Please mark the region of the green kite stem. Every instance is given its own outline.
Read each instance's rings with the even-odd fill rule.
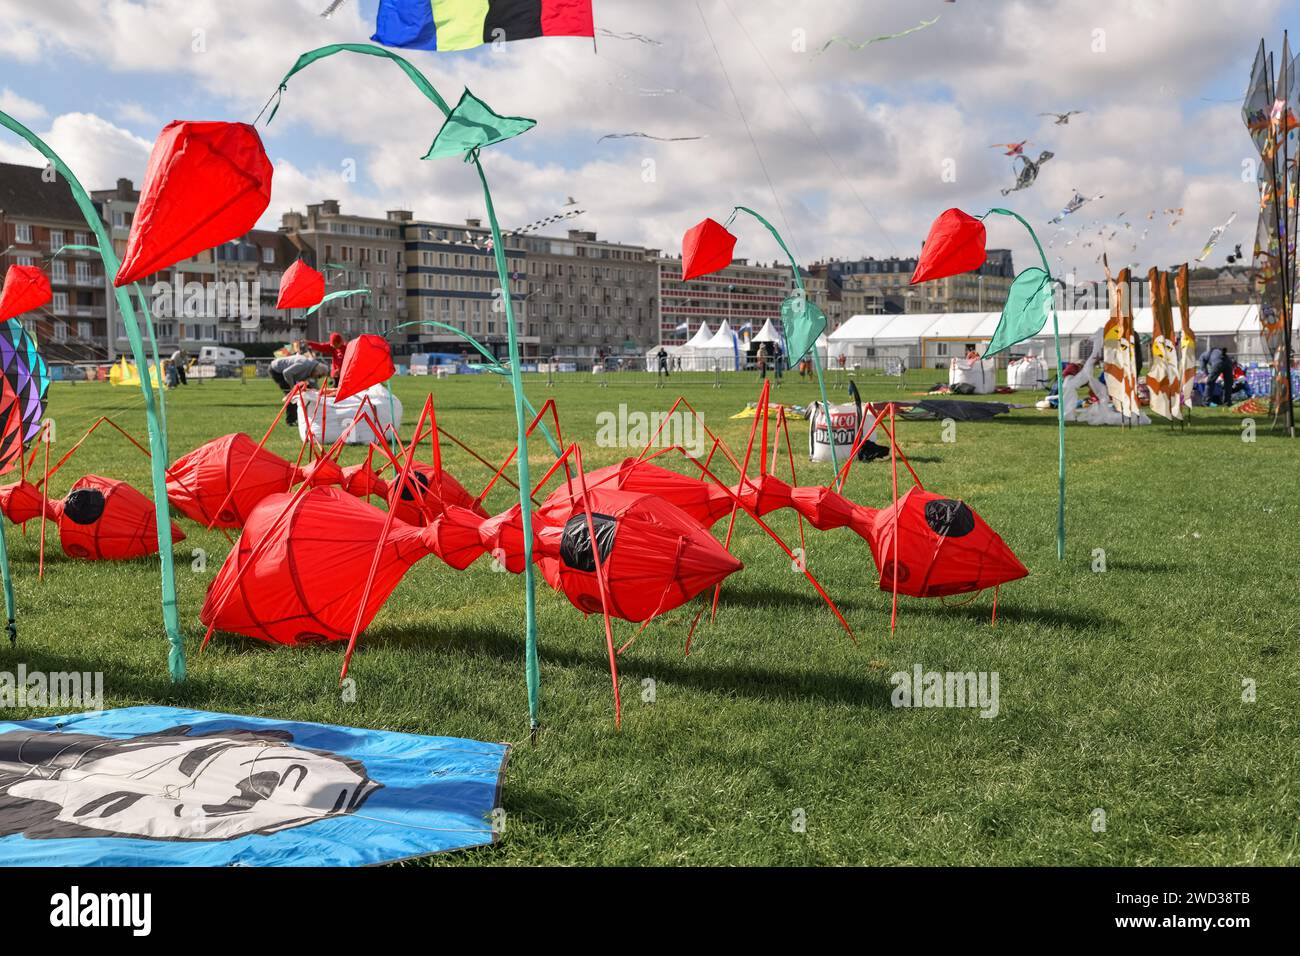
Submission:
[[[133,284],[140,305],[141,311],[144,317],[155,368],[158,376],[158,399],[159,415],[164,453],[164,461],[170,463],[169,446],[169,434],[166,407],[165,390],[162,367],[157,346],[152,317],[144,294],[138,282]]]
[[[481,183],[494,246],[493,250],[505,311],[511,379],[514,398],[517,433],[517,465],[523,542],[526,601],[526,628],[525,641],[526,671],[530,722],[533,729],[539,728],[538,700],[540,683],[537,644],[536,607],[536,585],[533,558],[532,506],[530,494],[531,485],[520,355],[514,319],[508,272],[503,242],[486,176],[476,151],[473,162]]]
[[[537,655],[536,586],[533,561],[531,485],[529,477],[525,408],[526,400],[523,392],[518,341],[514,321],[507,266],[502,239],[486,177],[476,151],[467,158],[474,164],[481,183],[494,245],[494,255],[500,284],[503,291],[507,325],[511,383],[513,389],[517,430],[519,483],[525,567],[526,607],[525,653],[530,722],[534,731],[539,727],[538,702],[540,681]],[[385,58],[395,63],[427,98],[447,117],[452,110],[424,75],[408,61],[384,48],[369,44],[333,44],[302,54],[280,83],[279,92],[283,93],[290,78],[314,62],[343,51]],[[271,123],[279,106],[278,101],[266,122]]]
[[[166,488],[165,470],[167,463],[165,441],[158,414],[142,335],[130,295],[126,289],[114,286],[115,301],[122,316],[137,368],[145,371],[140,377],[147,419],[151,459],[151,477],[161,570],[163,620],[169,644],[169,670],[172,681],[181,682],[186,678],[185,654],[178,613],[171,535],[171,523]],[[120,264],[104,224],[86,190],[60,157],[36,134],[7,114],[0,112],[0,124],[22,138],[45,157],[68,184],[75,200],[98,244],[98,250],[109,281],[117,274]]]
[[[838,475],[839,469],[834,432],[831,420],[831,414],[822,366],[815,338],[812,349],[814,367],[818,381],[822,403],[825,410],[829,443],[834,475]],[[733,219],[736,212],[744,212],[756,219],[769,231],[789,259],[797,288],[802,299],[806,302],[807,295],[798,264],[790,250],[774,225],[764,217],[749,207],[737,206],[733,212]]]
[[[1064,378],[1060,343],[1058,315],[1055,306],[1055,291],[1053,287],[1052,302],[1052,315],[1058,386],[1058,508],[1057,543],[1058,561],[1065,558],[1065,511],[1066,489],[1065,436],[1065,407]],[[1051,282],[1052,278],[1050,266],[1044,250],[1035,232],[1026,220],[1015,212],[1001,208],[993,208],[989,212],[1012,217],[1021,223],[1031,236],[1040,255],[1044,271]]]
[[[6,629],[11,643],[16,642],[16,604],[13,591],[12,579],[5,537],[5,527],[4,516],[0,512],[0,572],[3,576],[3,585],[7,625]]]

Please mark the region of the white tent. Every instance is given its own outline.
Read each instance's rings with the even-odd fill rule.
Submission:
[[[778,344],[782,341],[780,335],[776,330],[770,317],[764,324],[762,328],[757,335],[753,336],[750,343],[774,343]]]
[[[682,349],[691,349],[704,347],[712,337],[713,334],[709,328],[707,321],[702,322],[694,336],[686,342]]]
[[[736,371],[736,355],[739,348],[735,335],[728,322],[724,320],[716,332],[708,342],[694,351],[694,355],[705,364],[702,366],[711,370],[715,365],[723,371]]]
[[[844,354],[847,365],[875,366],[890,358],[904,358],[910,367],[949,368],[952,357],[964,357],[968,345],[982,352],[1000,321],[1000,312],[976,312],[968,313],[869,315],[853,316],[830,336],[832,361]],[[1236,349],[1239,356],[1263,356],[1264,350],[1259,340],[1258,307],[1250,304],[1195,306],[1190,310],[1190,323],[1198,338],[1198,349],[1209,341]],[[1080,361],[1086,358],[1095,332],[1104,327],[1110,313],[1107,308],[1058,310],[1063,361]],[[1049,319],[1040,334],[1014,351],[1039,353],[1053,366],[1052,325]],[[1136,308],[1134,318],[1136,331],[1146,337],[1152,333],[1151,309]],[[1174,313],[1175,330],[1181,325],[1176,307]]]

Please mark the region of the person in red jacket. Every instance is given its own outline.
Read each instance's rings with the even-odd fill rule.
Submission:
[[[330,379],[337,388],[346,348],[346,342],[340,333],[334,332],[330,334],[328,342],[308,342],[308,347],[322,358],[329,357],[331,361]]]

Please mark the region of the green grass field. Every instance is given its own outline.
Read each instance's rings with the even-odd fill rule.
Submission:
[[[19,610],[20,643],[0,646],[0,669],[104,671],[108,707],[149,703],[516,743],[505,783],[506,835],[496,847],[436,858],[437,864],[1294,864],[1300,860],[1300,655],[1296,652],[1300,517],[1295,488],[1297,446],[1259,425],[1258,441],[1244,443],[1240,418],[1204,409],[1189,430],[1069,427],[1068,558],[1055,558],[1056,434],[1054,414],[1027,408],[995,422],[957,425],[956,442],[943,442],[940,422],[902,424],[899,438],[927,487],[968,501],[1023,559],[1031,577],[1001,589],[997,627],[989,626],[990,594],[959,607],[902,598],[898,632],[889,634],[889,595],[878,591],[867,545],[847,530],[808,533],[808,564],[843,609],[861,643],[854,647],[800,575],[749,520],[740,523],[735,549],[747,568],[726,583],[715,623],[701,622],[689,659],[682,650],[695,603],[651,624],[621,660],[624,726],[615,731],[602,625],[538,582],[543,734],[528,742],[523,660],[521,577],[492,573],[485,559],[461,574],[430,558],[413,568],[376,620],[352,663],[356,701],[340,699],[341,647],[277,648],[222,635],[200,656],[198,607],[229,544],[188,521],[176,557],[191,676],[182,687],[168,683],[156,560],[100,565],[64,558],[52,528],[45,580],[37,581],[37,523],[7,530]],[[603,390],[589,376],[528,383],[534,401],[556,398],[567,438],[583,441],[588,467],[618,461],[628,450],[596,447],[597,414],[625,403],[633,412],[665,409],[681,390],[728,441],[742,449],[749,422],[729,419],[758,393],[753,377],[714,390],[710,376],[661,390],[614,375]],[[489,377],[398,380],[409,431],[424,396],[433,386],[441,425],[491,459],[505,455],[515,435],[508,389]],[[280,397],[263,381],[193,383],[168,397],[173,456],[235,429],[260,438]],[[892,708],[890,673],[925,670],[999,672],[1000,714],[985,720],[974,710]],[[60,455],[100,413],[144,436],[139,390],[58,383],[51,394]],[[83,473],[121,477],[148,491],[148,462],[121,439],[101,431],[53,482],[59,496]],[[848,494],[865,505],[889,502],[889,462],[856,466]],[[911,373],[915,388],[872,377],[862,383],[866,399],[907,396],[943,373]],[[489,473],[452,446],[444,463],[476,492]],[[804,405],[816,389],[789,377],[777,400]],[[796,454],[802,484],[825,483],[831,470]],[[293,459],[297,434],[280,425],[270,447]],[[794,516],[774,513],[773,527],[797,544]],[[509,506],[513,489],[501,485],[488,502],[493,513]],[[205,573],[191,570],[192,548],[210,552]],[[1094,549],[1105,549],[1106,573],[1093,572]],[[1105,810],[1105,832],[1093,831],[1095,808]],[[545,467],[545,445],[536,443],[532,461]],[[634,626],[618,622],[615,640],[630,637]],[[802,810],[807,832],[791,827]],[[1247,679],[1258,697],[1242,700]]]

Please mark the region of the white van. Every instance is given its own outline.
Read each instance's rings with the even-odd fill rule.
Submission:
[[[197,359],[198,364],[203,365],[228,366],[242,366],[245,360],[245,355],[241,350],[217,346],[202,346]]]

